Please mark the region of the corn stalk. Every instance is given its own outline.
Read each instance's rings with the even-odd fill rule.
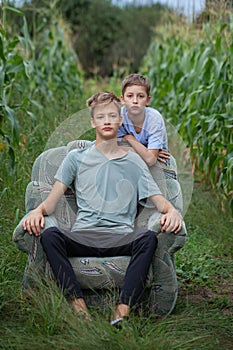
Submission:
[[[193,40],[190,36],[187,40],[187,34],[183,36],[163,31],[162,42],[158,37],[153,41],[143,64],[143,73],[149,77],[153,87],[151,104],[156,106],[172,124],[176,126],[180,134],[189,147],[192,159],[196,164],[196,169],[204,174],[205,180],[209,182],[213,188],[221,189],[225,196],[230,199],[232,208],[233,204],[233,112],[233,16],[231,15],[227,23],[209,24],[205,25],[201,34],[197,30],[198,40]]]

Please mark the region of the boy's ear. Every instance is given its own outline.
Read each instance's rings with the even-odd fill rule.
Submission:
[[[123,117],[121,115],[120,117],[119,126],[122,126],[123,121]]]
[[[120,100],[121,98],[121,103],[124,104],[125,103],[123,95],[121,95]]]
[[[151,97],[152,96],[148,96],[147,99],[147,105],[149,105]]]

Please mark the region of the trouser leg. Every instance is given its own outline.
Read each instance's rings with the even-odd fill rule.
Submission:
[[[83,294],[74,272],[73,268],[68,258],[74,256],[84,257],[99,256],[125,256],[130,255],[131,257],[126,273],[120,297],[120,303],[132,306],[138,301],[144,288],[148,272],[152,259],[154,253],[157,246],[157,237],[153,231],[147,231],[142,237],[127,245],[113,248],[97,248],[85,246],[73,241],[63,234],[55,227],[51,227],[43,232],[41,236],[41,242],[55,277],[58,285],[63,291],[67,300],[80,297],[83,298]]]
[[[147,231],[142,237],[131,243],[131,257],[126,273],[121,291],[120,298],[120,303],[128,305],[132,307],[138,302],[142,294],[143,290],[145,286],[146,280],[151,262],[156,248],[158,243],[156,235],[153,231]]]
[[[41,236],[41,243],[42,245],[58,285],[60,289],[62,289],[67,300],[78,298],[83,298],[83,294],[80,286],[77,280],[72,266],[68,258],[72,256],[88,256],[92,255],[91,248],[83,246],[73,241],[64,235],[55,227],[51,227],[43,232]]]

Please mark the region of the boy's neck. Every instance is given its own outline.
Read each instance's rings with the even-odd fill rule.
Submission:
[[[130,120],[131,120],[134,125],[138,126],[142,126],[144,122],[145,118],[145,111],[140,114],[136,115],[130,114],[128,111],[128,116]]]
[[[126,150],[125,152],[121,147],[119,147],[117,142],[117,138],[112,139],[108,140],[104,140],[96,138],[96,148],[102,153],[109,159],[112,159],[121,157],[126,154]]]

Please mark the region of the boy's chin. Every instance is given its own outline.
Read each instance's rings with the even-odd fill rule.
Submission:
[[[129,110],[131,114],[133,114],[137,115],[143,113],[144,113],[145,109],[145,106],[133,106],[135,107],[131,107]]]
[[[117,134],[110,133],[108,134],[103,134],[99,135],[103,141],[103,142],[106,141],[117,140]]]

